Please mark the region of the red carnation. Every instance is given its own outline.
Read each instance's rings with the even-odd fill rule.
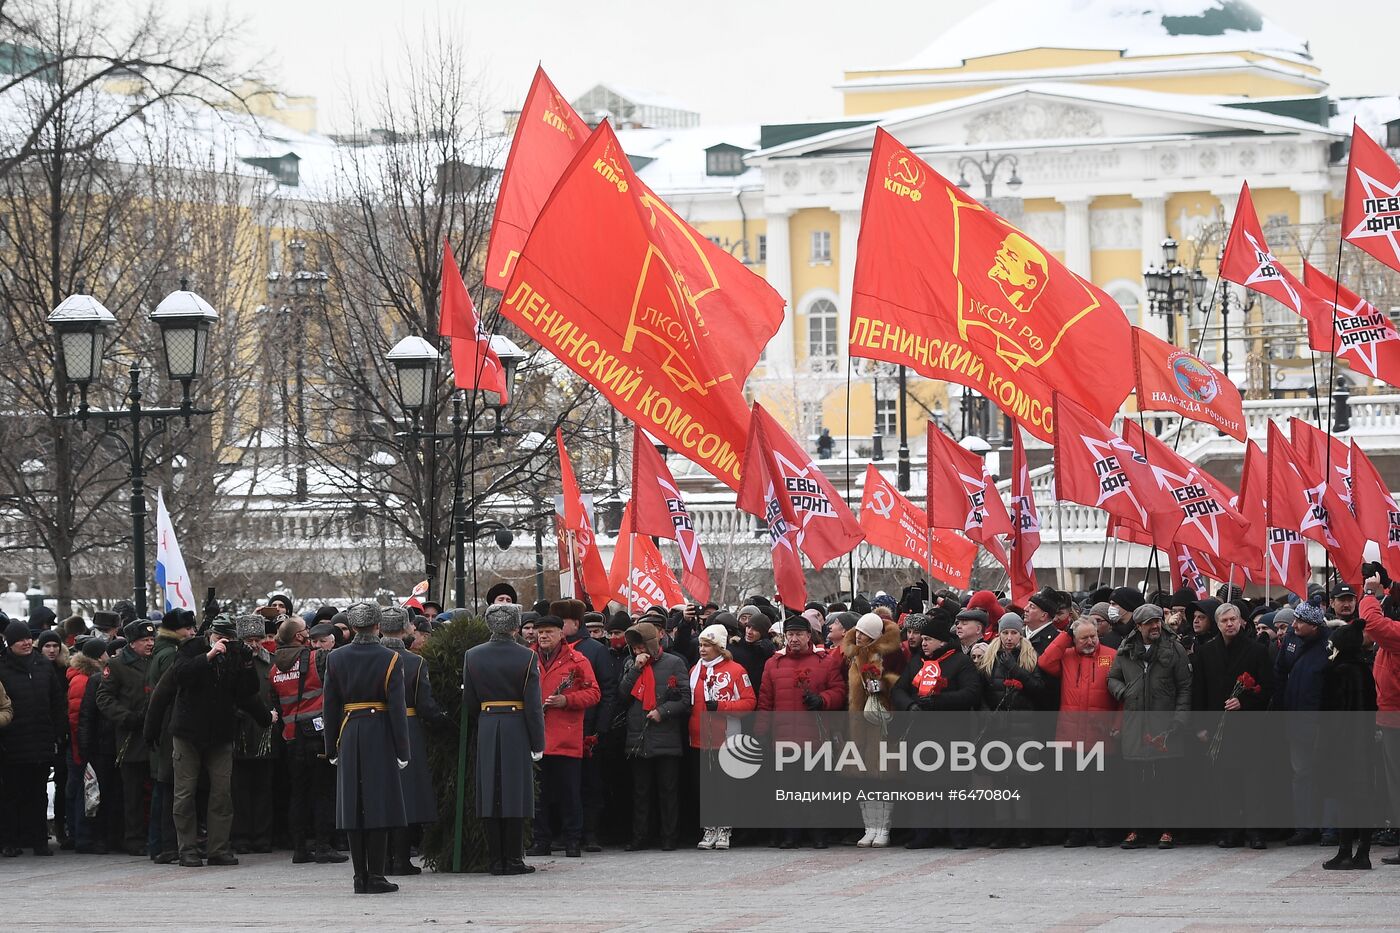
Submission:
[[[1020,690],[1024,689],[1023,684],[1019,679],[1009,678],[1003,679],[1003,686],[1008,689]]]
[[[863,677],[868,680],[874,680],[879,678],[882,674],[882,668],[872,663],[864,665],[861,670]]]

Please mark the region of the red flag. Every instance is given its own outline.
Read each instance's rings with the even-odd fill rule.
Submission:
[[[1150,529],[1159,546],[1170,542],[1181,519],[1181,511],[1173,502],[1163,500],[1153,475],[1147,471],[1145,459],[1123,439],[1070,399],[1059,397],[1057,403],[1059,426],[1054,451],[1056,498],[1099,508],[1138,529]]]
[[[1269,524],[1266,505],[1270,494],[1270,475],[1268,462],[1256,443],[1250,439],[1246,444],[1239,494],[1235,502],[1236,507],[1252,524],[1252,533],[1266,542],[1265,555],[1266,565],[1261,568],[1261,577],[1252,577],[1254,582],[1269,583],[1305,598],[1311,577],[1311,567],[1306,540],[1295,528],[1275,527]]]
[[[1180,523],[1170,540],[1215,556],[1225,563],[1243,567],[1260,566],[1262,545],[1250,537],[1250,522],[1229,504],[1234,493],[1195,464],[1188,461],[1132,421],[1125,421],[1123,439],[1143,453],[1147,470],[1166,499],[1177,504],[1180,512]]]
[[[648,335],[664,346],[673,337],[677,314],[694,318],[693,327],[722,336],[726,342],[719,361],[741,386],[783,319],[784,300],[767,282],[731,254],[697,232],[628,170],[628,184],[644,210],[643,219],[654,228],[666,228],[681,248],[667,253],[668,272],[676,277],[675,295],[653,310],[650,325],[665,333]],[[487,263],[486,285],[505,291],[514,273],[514,265],[557,183],[591,136],[587,126],[539,67],[519,117],[497,199]],[[645,259],[637,260],[615,304],[629,306],[648,275]],[[568,218],[566,222],[591,230],[591,218]],[[620,164],[628,162],[619,145],[612,159]],[[614,266],[629,257],[625,255],[614,260]],[[594,246],[606,251],[607,241]],[[654,351],[665,357],[666,348]]]
[[[450,338],[454,383],[458,389],[472,390],[483,389],[499,393],[503,404],[509,401],[508,388],[502,363],[490,346],[490,337],[482,330],[479,319],[456,262],[450,243],[445,241],[441,272],[439,334]]]
[[[1351,473],[1353,497],[1358,522],[1367,538],[1378,543],[1383,564],[1393,579],[1400,579],[1400,506],[1370,459],[1353,440],[1351,446]]]
[[[1335,334],[1310,335],[1310,345],[1325,352],[1332,352],[1349,363],[1353,370],[1396,386],[1400,386],[1400,334],[1387,315],[1304,260],[1304,286],[1336,311],[1331,320],[1335,327]]]
[[[1036,437],[1052,441],[1055,428],[1052,392],[1075,400],[1102,421],[1110,419],[1131,388],[1131,373],[1126,366],[1105,366],[1105,360],[1125,360],[1130,352],[1130,333],[1125,314],[1106,293],[1066,268],[1046,250],[945,179],[885,131],[877,127],[866,184],[852,296],[850,354],[907,365],[926,376],[953,381],[979,390]]]
[[[867,467],[859,518],[867,543],[893,554],[915,561],[930,574],[957,588],[970,585],[970,573],[977,545],[953,531],[941,531],[928,527],[926,513],[915,506],[870,463]]]
[[[1400,232],[1400,169],[1386,151],[1369,136],[1359,125],[1354,123],[1347,173],[1341,226],[1344,239],[1392,268],[1400,270],[1400,243],[1396,240]]]
[[[930,527],[960,529],[970,540],[983,544],[1004,567],[1009,561],[998,535],[1011,535],[1013,529],[1011,519],[986,468],[983,458],[959,445],[932,421],[927,426],[927,504]]]
[[[537,67],[531,86],[519,115],[496,201],[486,267],[485,283],[494,289],[504,290],[510,280],[515,260],[522,251],[537,217],[561,175],[592,132],[549,79],[541,67]]]
[[[1311,335],[1330,335],[1332,308],[1306,288],[1271,252],[1258,219],[1247,182],[1242,187],[1235,215],[1223,254],[1219,274],[1227,280],[1273,298],[1296,313],[1306,321]],[[1313,348],[1325,351],[1330,350],[1330,337],[1327,346]]]
[[[760,404],[755,403],[752,410],[752,420],[758,423],[766,448],[771,455],[770,470],[790,504],[797,523],[797,544],[818,571],[830,561],[849,553],[865,538],[847,503],[802,447],[776,422]]]
[[[1269,484],[1266,509],[1269,526],[1296,530],[1303,536],[1320,542],[1329,553],[1342,579],[1355,586],[1360,584],[1360,565],[1363,559],[1365,539],[1346,505],[1338,494],[1284,437],[1272,420],[1269,426]]]
[[[1176,412],[1186,418],[1215,426],[1225,433],[1243,441],[1247,434],[1239,390],[1228,378],[1192,353],[1167,342],[1135,326],[1133,330],[1135,386],[1139,410]]]
[[[792,502],[780,487],[782,475],[777,466],[776,459],[765,435],[763,419],[755,417],[751,419],[745,454],[746,466],[736,499],[737,508],[763,519],[768,528],[776,589],[783,604],[795,608],[805,605],[807,592],[798,546],[798,520]]]
[[[1168,550],[1171,562],[1172,589],[1189,588],[1200,598],[1207,598],[1210,594],[1209,580],[1193,556],[1192,549],[1177,541]]]
[[[595,608],[602,608],[613,591],[596,544],[595,538],[562,436],[562,431],[556,427],[556,442],[560,459],[562,494],[564,510],[563,527],[566,533],[572,533],[575,589],[578,597],[578,584],[581,579],[583,589],[595,603]]]
[[[711,586],[706,565],[692,521],[676,483],[664,460],[639,427],[635,428],[633,446],[632,503],[635,531],[639,534],[676,539],[682,562],[682,587],[701,603],[709,602],[711,595]]]
[[[1033,563],[1033,556],[1041,543],[1040,526],[1031,485],[1023,440],[1019,430],[1013,430],[1013,460],[1011,483],[1010,513],[1012,524],[1010,579],[1013,602],[1021,606],[1039,587]]]
[[[1351,447],[1344,441],[1296,417],[1291,417],[1289,424],[1290,442],[1294,450],[1318,477],[1326,477],[1330,487],[1354,515],[1350,458]]]
[[[684,603],[684,595],[650,535],[638,531],[634,522],[634,499],[626,505],[614,553],[609,579],[613,599],[625,606],[633,613],[642,612],[654,605],[670,608]]]

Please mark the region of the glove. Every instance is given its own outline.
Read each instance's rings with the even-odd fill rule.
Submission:
[[[543,752],[531,752],[531,760],[534,762],[540,762],[543,757]]]
[[[331,759],[328,759],[330,765],[336,765],[338,760],[337,758],[329,758]]]
[[[708,712],[716,712],[718,709],[718,701],[713,699],[705,700],[705,707]]]
[[[397,763],[400,770],[406,769],[409,763],[408,761],[402,760],[397,760]]]
[[[811,692],[806,692],[803,697],[803,703],[808,710],[816,711],[824,708],[824,702],[820,696]]]

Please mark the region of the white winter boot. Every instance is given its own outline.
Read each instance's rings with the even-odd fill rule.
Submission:
[[[728,827],[720,827],[716,829],[716,839],[713,848],[720,850],[726,850],[730,848],[730,844],[732,828]]]
[[[875,811],[875,821],[876,830],[870,844],[872,848],[883,848],[889,845],[890,826],[892,820],[893,802],[886,801],[871,804]]]
[[[719,830],[714,827],[705,827],[702,838],[697,845],[697,849],[712,849],[716,847]]]
[[[865,801],[860,804],[863,822],[865,827],[865,833],[855,845],[862,847],[871,847],[876,837],[877,831],[875,822],[876,818],[874,808],[879,805],[872,802]]]

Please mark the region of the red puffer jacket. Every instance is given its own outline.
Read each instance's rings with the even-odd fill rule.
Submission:
[[[745,668],[730,658],[722,658],[711,668],[706,668],[703,662],[697,664],[691,671],[692,702],[689,722],[689,740],[692,747],[702,749],[719,749],[725,742],[729,723],[738,721],[725,714],[738,715],[755,709],[757,699]],[[707,699],[715,699],[717,708],[715,712],[707,713]]]
[[[73,764],[83,765],[87,759],[86,753],[79,746],[79,715],[87,684],[90,677],[101,673],[102,663],[77,652],[70,659],[69,666],[66,671],[67,683],[67,715],[69,723],[70,747],[70,757]]]
[[[774,711],[783,715],[770,719],[761,715],[756,720],[756,731],[761,735],[770,735],[776,740],[804,742],[816,740],[820,735],[814,717],[795,716],[791,714],[808,712],[803,697],[810,692],[822,698],[822,711],[843,711],[846,703],[846,686],[841,665],[832,659],[809,650],[795,655],[789,652],[778,653],[767,661],[761,681],[757,710]]]
[[[1108,691],[1108,676],[1117,652],[1101,643],[1093,656],[1086,656],[1075,650],[1073,640],[1068,631],[1063,631],[1053,639],[1039,659],[1038,666],[1044,672],[1060,680],[1060,714],[1057,722],[1056,739],[1062,741],[1094,741],[1105,737],[1109,723],[1116,723],[1117,718],[1104,715],[1117,712],[1122,707]],[[1074,717],[1076,713],[1088,713],[1097,715]]]
[[[562,641],[551,662],[547,662],[543,652],[536,646],[540,669],[541,698],[545,700],[556,694],[562,694],[566,705],[558,709],[545,705],[545,745],[544,754],[579,758],[583,756],[583,725],[585,710],[598,704],[601,698],[601,691],[590,662],[570,644]]]
[[[1400,728],[1400,622],[1386,616],[1379,601],[1373,596],[1362,597],[1358,607],[1358,616],[1365,621],[1365,632],[1374,639],[1377,645],[1373,668],[1377,694],[1377,724],[1384,728]],[[1393,589],[1391,599],[1395,598]]]

